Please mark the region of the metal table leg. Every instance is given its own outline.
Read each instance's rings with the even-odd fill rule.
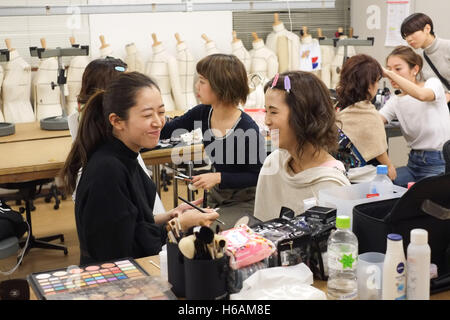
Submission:
[[[153,174],[153,180],[156,186],[156,190],[159,196],[161,196],[160,187],[161,189],[160,174],[160,165],[158,164],[156,164],[152,166]]]
[[[178,206],[178,180],[174,178],[173,181],[173,204],[174,208]],[[173,166],[174,170],[177,170],[177,167],[174,163]],[[174,175],[175,177],[175,172],[177,171],[174,171]]]

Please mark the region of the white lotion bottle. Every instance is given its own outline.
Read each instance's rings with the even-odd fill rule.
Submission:
[[[406,300],[406,261],[403,246],[403,240],[401,235],[397,234],[388,234],[387,239],[387,248],[383,268],[382,293],[382,300]]]
[[[431,252],[430,246],[428,244],[428,232],[423,229],[412,229],[410,236],[411,241],[407,249],[407,300],[430,300],[430,274]]]

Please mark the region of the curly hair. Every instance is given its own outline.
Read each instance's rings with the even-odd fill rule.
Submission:
[[[338,104],[338,106],[341,110],[358,102],[372,99],[369,92],[369,87],[379,81],[383,75],[383,71],[381,65],[373,58],[367,55],[361,54],[353,56],[345,62],[341,72],[340,79],[336,89]]]
[[[321,148],[329,152],[337,150],[338,144],[338,133],[336,125],[336,114],[331,100],[329,91],[325,84],[316,76],[312,73],[300,71],[292,71],[279,74],[279,78],[275,86],[271,88],[272,78],[263,88],[265,93],[269,88],[283,91],[285,94],[285,101],[289,109],[289,126],[293,131],[297,139],[297,152],[301,155],[306,143],[311,144],[317,153]],[[291,83],[291,89],[287,92],[284,87],[284,80],[287,75]]]

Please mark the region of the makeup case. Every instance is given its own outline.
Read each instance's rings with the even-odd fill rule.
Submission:
[[[412,229],[419,228],[428,230],[428,243],[431,249],[431,262],[437,265],[439,275],[450,273],[450,175],[442,175],[425,178],[415,183],[401,198],[379,201],[357,205],[353,210],[353,231],[358,239],[359,253],[370,252],[386,252],[387,236],[390,232],[402,235],[405,255],[410,241],[410,233]]]

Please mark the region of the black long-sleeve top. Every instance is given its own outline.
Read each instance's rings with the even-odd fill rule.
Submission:
[[[210,121],[213,110],[210,105],[201,104],[188,111],[183,115],[172,120],[166,123],[161,132],[161,139],[167,139],[172,136],[177,137],[184,133],[200,128],[202,132],[205,151],[211,160],[217,172],[221,172],[221,182],[218,187],[221,189],[238,189],[249,187],[256,186],[259,173],[266,156],[265,143],[263,136],[259,132],[258,126],[250,116],[244,112],[241,113],[241,117],[232,129],[223,137],[216,137],[210,127]]]
[[[153,209],[156,192],[156,187],[140,166],[137,160],[138,154],[132,151],[116,138],[112,138],[92,154],[83,170],[76,192],[75,213],[76,223],[81,252],[80,265],[111,260],[126,257],[136,258],[158,254],[167,235],[163,225],[156,224],[153,215]]]

